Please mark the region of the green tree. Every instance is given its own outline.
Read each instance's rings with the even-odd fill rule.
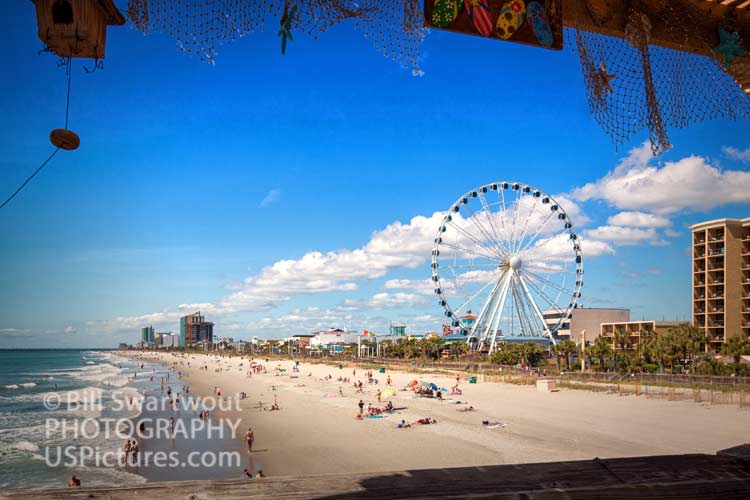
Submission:
[[[421,348],[422,354],[425,358],[434,359],[439,359],[445,346],[445,341],[440,337],[431,337],[429,338],[425,338],[421,340]]]
[[[469,351],[469,346],[466,342],[462,341],[454,341],[449,344],[449,350],[451,357],[458,359]]]
[[[595,339],[592,345],[586,348],[586,353],[590,358],[597,358],[605,369],[610,366],[613,359],[613,354],[614,352],[607,338],[600,336]]]
[[[741,357],[743,355],[750,354],[750,343],[744,335],[741,334],[730,337],[723,345],[721,349],[721,354],[733,357],[735,374],[739,374]]]
[[[560,353],[565,357],[566,363],[566,369],[571,369],[571,356],[578,352],[578,346],[572,340],[568,339],[557,344],[557,348]]]
[[[618,328],[614,333],[614,343],[619,347],[621,351],[624,351],[631,346],[631,340],[629,335],[624,328]]]

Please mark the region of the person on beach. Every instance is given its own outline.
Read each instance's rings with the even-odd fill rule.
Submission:
[[[70,479],[68,483],[68,487],[79,487],[81,486],[81,482],[74,474]]]
[[[261,469],[257,471],[256,476],[258,478],[264,478],[265,476],[262,469]]]
[[[380,402],[381,402],[381,392],[379,389],[377,392],[377,401]]]
[[[404,420],[402,420],[397,426],[398,429],[408,428],[412,425],[408,423]]]
[[[248,430],[245,434],[245,437],[248,449],[248,452],[252,452],[252,448],[254,440],[254,434],[251,428],[248,428]]]
[[[360,400],[358,404],[360,414],[364,412],[364,404],[363,400]]]
[[[392,382],[390,375],[388,375],[387,378],[387,385],[390,386]]]
[[[252,479],[253,477],[252,475],[246,467],[242,472],[241,479]]]
[[[174,434],[174,417],[170,416],[169,423],[170,433],[173,434]]]

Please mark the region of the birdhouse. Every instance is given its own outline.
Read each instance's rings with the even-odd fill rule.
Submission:
[[[36,7],[38,30],[38,36],[52,52],[62,57],[90,58],[101,59],[105,57],[106,31],[108,25],[121,25],[125,24],[125,18],[116,6],[113,0],[32,0]]]

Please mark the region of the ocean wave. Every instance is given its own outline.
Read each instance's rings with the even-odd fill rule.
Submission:
[[[29,388],[37,386],[37,383],[31,382],[26,383],[12,384],[8,385],[0,386],[0,389],[11,390],[13,390],[25,388]]]

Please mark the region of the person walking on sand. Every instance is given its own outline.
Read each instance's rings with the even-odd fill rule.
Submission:
[[[245,437],[248,449],[248,452],[252,452],[252,448],[254,440],[254,434],[251,428],[248,428],[248,430],[245,434]]]
[[[341,397],[344,397],[342,388],[343,387],[339,386],[339,393]]]
[[[381,392],[379,389],[377,392],[377,401],[380,402],[381,402]]]
[[[70,479],[68,483],[68,487],[79,487],[81,486],[81,482],[74,474]]]
[[[387,378],[387,385],[390,386],[392,382],[390,375],[388,375]]]
[[[360,400],[358,404],[359,409],[359,413],[362,414],[364,411],[364,404],[363,400]]]

